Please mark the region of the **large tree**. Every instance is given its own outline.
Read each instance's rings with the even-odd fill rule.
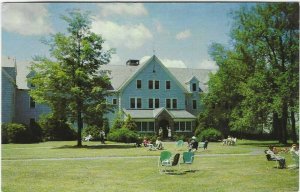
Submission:
[[[81,135],[84,122],[95,125],[100,122],[103,115],[109,108],[105,98],[109,93],[107,89],[109,84],[109,79],[106,72],[101,70],[101,65],[109,63],[111,56],[112,50],[104,51],[102,46],[104,41],[100,35],[94,33],[90,31],[91,21],[88,12],[82,13],[78,10],[72,10],[68,15],[60,17],[68,23],[67,34],[59,33],[52,36],[50,40],[44,42],[50,46],[50,50],[51,58],[41,57],[36,57],[31,68],[34,73],[30,81],[35,87],[30,91],[30,95],[39,103],[44,103],[50,106],[54,115],[60,119],[66,118],[77,123],[77,145],[82,146],[82,140]]]
[[[232,42],[232,48],[228,50],[217,44],[213,44],[211,54],[218,64],[220,69],[212,79],[209,84],[209,90],[216,90],[208,93],[206,99],[210,104],[219,103],[219,100],[223,98],[223,102],[233,103],[234,105],[229,105],[230,109],[228,117],[229,125],[233,128],[256,130],[260,124],[267,124],[271,116],[274,133],[279,142],[286,143],[288,136],[287,126],[289,117],[291,119],[292,127],[292,139],[297,142],[296,132],[295,117],[298,112],[299,89],[298,88],[299,80],[298,69],[299,59],[298,55],[299,51],[299,7],[297,3],[259,3],[254,6],[248,7],[243,7],[239,10],[233,13],[234,23],[231,34]],[[228,105],[221,107],[224,111]],[[216,100],[211,99],[211,102],[208,98],[216,98]],[[218,87],[222,91],[216,91]]]

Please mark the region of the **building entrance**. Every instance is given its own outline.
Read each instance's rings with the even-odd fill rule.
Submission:
[[[159,128],[162,128],[163,132],[162,139],[167,138],[168,134],[167,126],[168,128],[169,126],[169,121],[164,119],[162,119],[159,123]]]

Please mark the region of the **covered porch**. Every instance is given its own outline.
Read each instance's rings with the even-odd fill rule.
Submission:
[[[164,108],[159,108],[151,110],[131,110],[123,109],[125,116],[130,115],[137,125],[137,131],[140,133],[146,133],[158,135],[159,128],[162,128],[163,132],[162,137],[163,139],[168,137],[168,126],[171,130],[171,135],[178,134],[192,135],[194,131],[196,124],[196,117],[187,111],[185,110],[171,110]]]

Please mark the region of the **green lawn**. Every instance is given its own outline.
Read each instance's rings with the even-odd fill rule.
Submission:
[[[178,191],[216,191],[220,192],[227,191],[263,191],[267,192],[271,191],[286,192],[298,191],[299,169],[275,169],[275,162],[267,162],[263,151],[271,142],[247,141],[239,141],[237,146],[223,146],[219,143],[209,143],[207,151],[201,149],[196,153],[196,157],[190,173],[187,166],[182,165],[180,171],[172,174],[159,174],[157,164],[160,151],[149,151],[145,148],[136,148],[128,144],[109,143],[101,146],[100,142],[84,142],[85,147],[79,148],[74,147],[76,141],[66,142],[48,142],[37,144],[10,144],[2,145],[2,192],[62,192],[117,191],[143,192],[158,191],[174,192]],[[182,154],[187,148],[177,149],[174,143],[165,143],[165,148],[169,150],[174,154],[178,152]],[[287,165],[294,163],[289,153],[280,154],[286,157]]]

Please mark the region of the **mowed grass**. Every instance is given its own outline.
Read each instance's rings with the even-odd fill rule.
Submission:
[[[174,171],[169,174],[159,174],[157,163],[160,151],[150,151],[145,148],[136,148],[131,144],[110,143],[103,145],[98,142],[84,142],[85,147],[79,148],[74,147],[76,141],[66,142],[49,142],[37,144],[12,144],[2,145],[2,191],[7,192],[35,192],[94,191],[127,191],[131,192],[152,191],[210,191],[242,191],[266,191],[290,192],[298,191],[299,169],[276,169],[276,162],[267,162],[263,151],[271,142],[247,141],[242,140],[235,146],[223,146],[219,143],[209,143],[208,150],[198,149],[191,173],[188,166],[182,165],[179,171]],[[186,151],[186,147],[176,149],[175,142],[165,143],[165,148],[174,154]],[[282,153],[289,165],[294,163],[289,153]]]

